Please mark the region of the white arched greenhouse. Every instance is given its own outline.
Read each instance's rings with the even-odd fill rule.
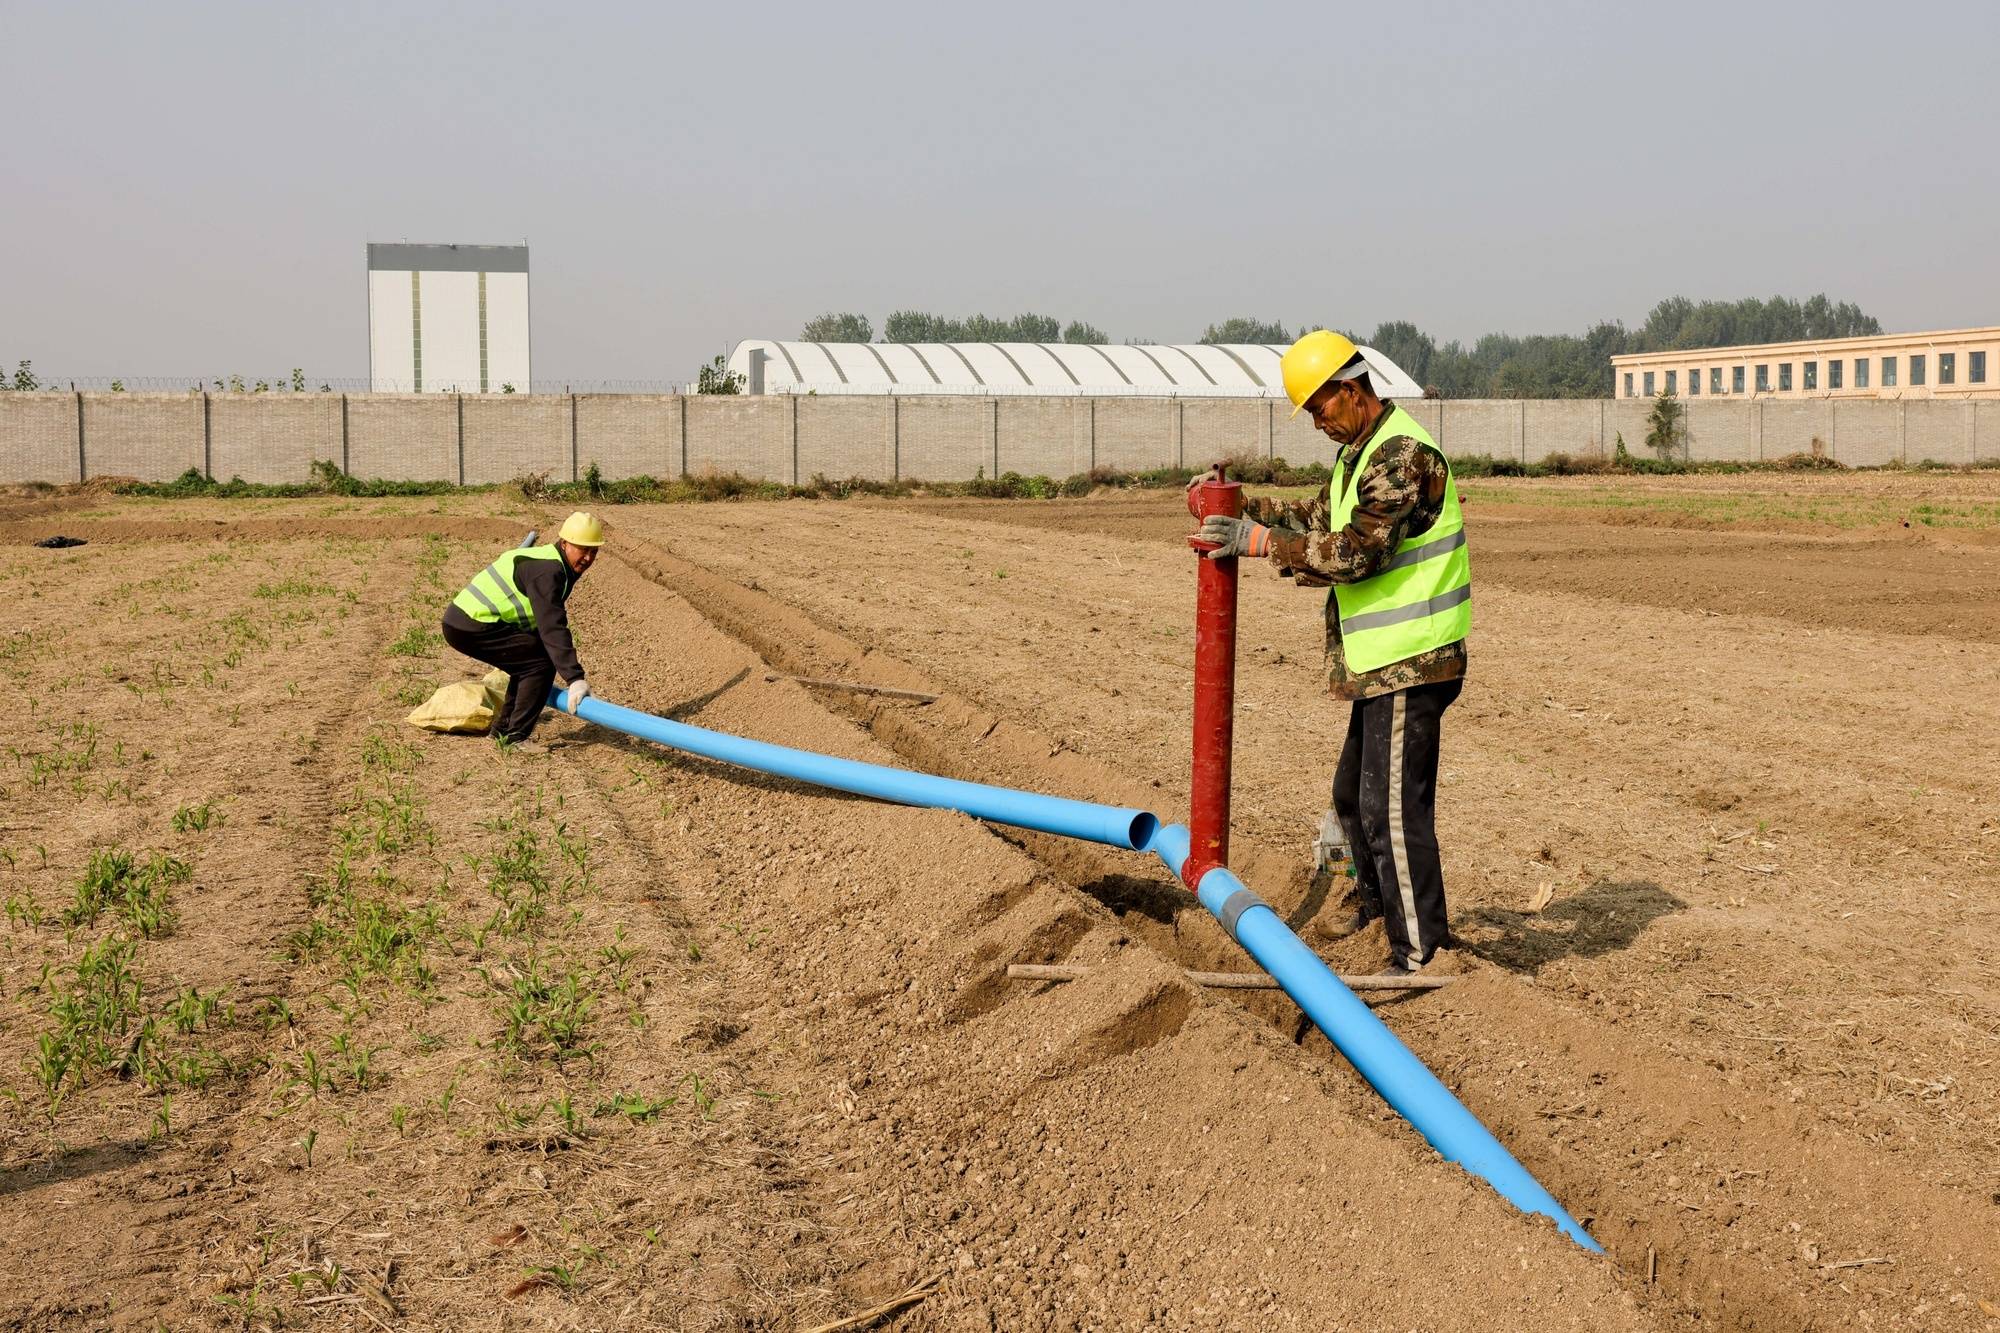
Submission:
[[[1100,396],[1284,398],[1278,364],[1286,346],[1249,344],[859,343],[747,340],[738,344],[728,359],[728,369],[744,378],[744,392],[751,395],[820,394]],[[1422,388],[1385,356],[1363,347],[1380,395],[1389,398],[1420,398]]]

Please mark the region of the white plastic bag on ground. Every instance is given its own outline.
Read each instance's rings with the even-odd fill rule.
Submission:
[[[419,728],[442,733],[479,734],[487,731],[497,711],[504,701],[509,679],[505,672],[494,668],[480,681],[461,681],[442,686],[407,716],[408,723]]]

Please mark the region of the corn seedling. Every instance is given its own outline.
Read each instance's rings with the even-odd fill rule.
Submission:
[[[626,932],[622,924],[614,925],[613,942],[600,948],[598,956],[615,989],[621,994],[627,993],[631,981],[626,974],[626,967],[637,957],[638,949],[624,946]]]
[[[175,833],[203,832],[224,822],[224,818],[217,808],[217,803],[213,798],[197,804],[182,805],[173,813],[171,825]]]
[[[503,992],[500,1004],[501,1044],[518,1053],[528,1054],[545,1043],[558,1064],[578,1054],[588,1055],[592,1049],[584,1044],[590,1011],[597,999],[586,987],[582,976],[572,970],[555,979],[544,976],[537,961],[531,961],[526,972],[516,974]]]
[[[712,1086],[708,1084],[697,1074],[690,1074],[684,1079],[682,1084],[697,1107],[703,1120],[713,1120],[716,1101]]]
[[[331,1043],[332,1050],[357,1090],[366,1090],[372,1071],[373,1056],[388,1048],[384,1046],[367,1047],[356,1045],[347,1031],[333,1036]]]
[[[113,935],[86,950],[69,971],[67,983],[52,987],[47,1007],[55,1027],[39,1035],[30,1066],[49,1101],[51,1116],[69,1087],[78,1086],[92,1071],[112,1069],[137,1073],[137,1046],[127,1040],[139,1016],[143,987],[132,965],[135,942]]]
[[[663,1110],[676,1104],[678,1099],[671,1096],[654,1098],[635,1093],[618,1093],[595,1106],[594,1114],[599,1117],[624,1115],[634,1123],[652,1123]]]
[[[42,910],[30,891],[25,890],[7,898],[4,904],[4,911],[11,929],[24,925],[30,928],[39,927],[43,918]]]
[[[220,989],[210,992],[203,992],[197,988],[184,987],[177,992],[167,1011],[167,1016],[177,1032],[189,1036],[198,1027],[210,1027],[212,1018],[220,1011],[223,1021],[227,1022],[233,1016],[225,1002],[226,990]]]
[[[297,1020],[290,1007],[288,1001],[281,997],[267,998],[260,1014],[265,1031],[269,1032],[282,1023],[288,1032],[296,1026]]]
[[[94,853],[76,890],[75,902],[63,915],[64,926],[72,927],[93,924],[108,907],[144,936],[149,938],[170,933],[176,916],[169,904],[169,886],[186,882],[192,877],[188,862],[155,852],[142,865],[133,854],[118,848]]]

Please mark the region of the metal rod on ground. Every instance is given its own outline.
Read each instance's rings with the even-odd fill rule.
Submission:
[[[1443,988],[1454,979],[1447,976],[1391,976],[1335,974],[1339,980],[1353,990],[1429,990]],[[1242,973],[1188,971],[1184,974],[1191,983],[1208,988],[1239,989],[1282,989],[1281,984],[1268,974],[1260,972]],[[1013,964],[1006,969],[1009,979],[1048,981],[1067,981],[1084,979],[1091,973],[1088,965],[1059,965]]]
[[[926,703],[935,702],[939,696],[922,692],[818,678],[810,678],[771,673],[767,673],[764,678],[768,682],[786,680],[806,686],[839,690],[893,698],[908,699]]]

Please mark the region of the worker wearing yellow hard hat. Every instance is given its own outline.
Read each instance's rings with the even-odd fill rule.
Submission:
[[[493,733],[511,749],[534,754],[541,747],[530,739],[541,714],[551,684],[558,676],[567,683],[567,709],[572,715],[590,688],[569,628],[565,604],[574,587],[593,563],[605,540],[602,525],[594,515],[579,511],[566,518],[554,543],[508,549],[471,579],[446,608],[441,632],[453,649],[507,673],[510,679],[505,701],[494,717]]]
[[[1216,546],[1210,558],[1264,556],[1303,586],[1326,587],[1325,636],[1329,692],[1351,709],[1315,856],[1325,868],[1351,850],[1355,903],[1321,918],[1315,932],[1328,939],[1353,935],[1384,919],[1392,972],[1416,972],[1430,965],[1451,941],[1434,817],[1442,716],[1463,688],[1471,615],[1471,570],[1459,498],[1450,466],[1431,436],[1407,411],[1380,396],[1378,385],[1400,376],[1386,359],[1336,332],[1321,330],[1304,335],[1282,356],[1281,373],[1287,396],[1336,446],[1326,490],[1299,501],[1249,500],[1242,518],[1210,516],[1200,535]]]

